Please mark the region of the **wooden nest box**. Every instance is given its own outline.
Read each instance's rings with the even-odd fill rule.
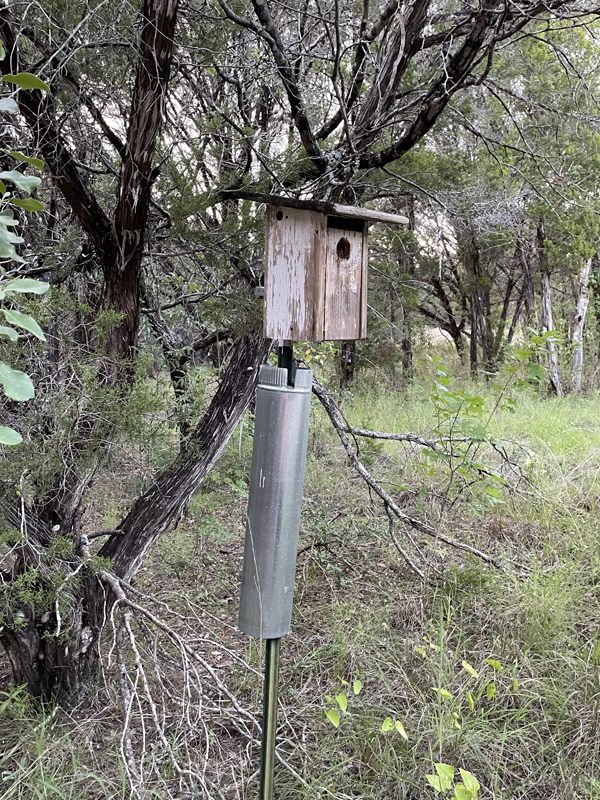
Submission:
[[[368,222],[407,223],[406,217],[360,208],[305,201],[292,201],[296,207],[290,207],[285,200],[273,197],[267,209],[265,239],[264,320],[264,336],[268,338],[302,341],[347,340],[366,338],[367,302]]]

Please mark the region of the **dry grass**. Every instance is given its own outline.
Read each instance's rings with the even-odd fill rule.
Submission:
[[[600,402],[595,394],[585,399],[547,400],[527,396],[513,416],[501,411],[493,423],[495,434],[524,442],[530,449],[528,492],[503,495],[504,503],[486,511],[462,501],[438,523],[445,530],[506,559],[504,571],[483,566],[476,558],[437,545],[429,546],[428,579],[421,583],[408,570],[389,541],[386,514],[350,470],[319,408],[314,410],[302,526],[293,632],[283,641],[280,698],[280,753],[287,765],[277,765],[277,800],[324,797],[393,800],[434,797],[424,777],[439,760],[470,770],[481,782],[480,797],[498,800],[593,800],[600,797],[598,717],[600,705],[600,548],[599,540]],[[217,677],[248,715],[245,720],[207,676],[203,698],[186,688],[179,661],[161,661],[167,696],[152,676],[169,741],[178,759],[204,771],[210,796],[245,800],[257,796],[258,732],[251,720],[260,720],[262,649],[235,630],[250,442],[247,426],[191,505],[188,517],[160,544],[138,576],[136,586],[172,608],[180,617],[155,606],[176,632],[213,667]],[[0,715],[4,753],[19,748],[3,762],[2,798],[127,798],[132,796],[120,752],[122,717],[113,664],[105,670],[104,682],[71,710],[42,715],[18,698]],[[410,396],[359,390],[345,408],[354,423],[386,430],[431,430],[436,423],[423,387]],[[206,796],[179,778],[153,736],[148,707],[142,699],[131,743],[138,759],[144,750],[145,796],[182,798]],[[390,445],[363,450],[371,468],[398,497],[407,485],[434,486],[439,476],[422,473],[419,452]],[[326,717],[327,698],[344,691],[349,705],[336,730]],[[404,503],[435,520],[440,504],[410,493]],[[380,729],[387,716],[402,723],[409,739]],[[93,514],[106,522],[112,507],[98,495]],[[185,723],[177,697],[193,709],[190,724]],[[145,657],[151,665],[151,648],[140,635]],[[357,696],[351,686],[357,678],[363,685]],[[463,666],[464,660],[478,673],[476,678]]]

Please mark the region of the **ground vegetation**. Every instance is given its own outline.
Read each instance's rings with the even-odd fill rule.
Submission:
[[[249,3],[148,1],[138,4],[14,3],[0,10],[2,150],[2,313],[9,326],[0,328],[2,459],[0,463],[0,639],[6,658],[6,687],[0,707],[9,729],[0,760],[9,796],[237,797],[254,790],[260,651],[235,633],[234,597],[252,432],[251,402],[259,366],[273,350],[261,332],[262,209],[242,197],[248,190],[361,205],[407,214],[407,229],[372,232],[369,338],[365,342],[297,343],[295,356],[317,370],[297,616],[282,710],[286,732],[279,750],[281,796],[358,796],[419,797],[435,790],[478,795],[470,775],[496,797],[596,796],[595,754],[583,742],[595,727],[594,637],[582,614],[594,604],[593,539],[595,464],[593,409],[598,357],[597,12],[577,0],[456,7],[452,4]],[[567,694],[565,674],[575,663],[585,677]],[[551,763],[551,776],[530,766],[537,757]],[[532,424],[536,416],[551,424],[548,434]],[[91,696],[98,716],[85,716]]]

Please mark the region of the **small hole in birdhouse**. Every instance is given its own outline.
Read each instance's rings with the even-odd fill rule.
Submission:
[[[348,260],[350,256],[350,244],[348,240],[343,236],[338,242],[337,247],[337,256],[341,259]]]
[[[276,214],[276,217],[279,221],[283,219],[283,213],[282,211],[278,211]]]

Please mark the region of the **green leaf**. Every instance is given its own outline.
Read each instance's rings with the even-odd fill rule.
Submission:
[[[473,800],[472,793],[466,789],[466,788],[462,783],[458,783],[455,788],[455,798],[452,800]]]
[[[9,97],[0,98],[0,110],[9,113],[18,113],[18,106],[16,102],[13,98]]]
[[[4,426],[0,426],[0,444],[13,446],[22,443],[22,438],[20,434],[11,428]]]
[[[3,60],[5,57],[5,52],[4,48],[3,43],[4,42],[0,41],[0,60]]]
[[[48,283],[29,278],[21,278],[12,281],[4,286],[2,287],[6,293],[16,292],[23,293],[44,294],[49,288],[51,284]]]
[[[0,183],[0,193],[2,196],[6,194],[7,190],[5,185],[1,180]]]
[[[34,157],[28,156],[18,151],[5,151],[9,155],[15,159],[21,162],[27,163],[39,169],[43,169],[44,163],[41,159]]]
[[[357,679],[358,680],[354,680],[352,685],[354,694],[358,695],[362,689],[362,683],[361,681]]]
[[[496,692],[496,687],[494,683],[490,682],[487,686],[486,689],[486,693],[488,701],[490,701],[494,696]]]
[[[343,692],[336,695],[335,699],[343,713],[346,713],[348,703],[346,695]]]
[[[28,375],[21,371],[13,369],[4,362],[0,362],[0,382],[4,387],[4,393],[11,399],[21,402],[31,399],[34,395],[34,389],[33,384]]]
[[[478,674],[476,670],[467,662],[463,660],[462,663],[463,668],[474,678],[478,678]]]
[[[467,691],[466,696],[471,712],[474,712],[474,700],[472,695],[471,692]]]
[[[387,717],[382,724],[381,728],[381,732],[385,733],[391,731],[395,727],[391,717]]]
[[[2,76],[2,81],[17,85],[21,88],[26,89],[38,89],[47,91],[50,89],[49,85],[31,73],[25,72],[21,72],[16,74],[10,74]]]
[[[2,309],[7,322],[22,328],[30,332],[42,341],[46,341],[45,335],[36,320],[32,317],[16,310]]]
[[[401,722],[400,721],[396,721],[395,723],[395,727],[397,731],[404,739],[408,741],[408,737],[404,728]]]
[[[476,800],[477,794],[480,788],[480,784],[479,783],[473,774],[467,771],[460,768],[460,774],[463,782],[466,788],[471,794],[474,800]]]
[[[489,658],[484,661],[489,665],[495,670],[500,672],[503,668],[500,662],[496,660]]]
[[[39,211],[43,210],[45,206],[39,201],[32,198],[21,199],[17,198],[12,198],[10,202],[14,205],[28,211]]]
[[[529,380],[544,380],[546,370],[543,365],[537,364],[533,362],[529,362],[525,367],[525,372]]]
[[[431,786],[433,787],[436,792],[441,793],[442,791],[441,782],[439,777],[431,774],[426,774],[426,778]]]
[[[21,243],[25,240],[8,229],[18,225],[18,220],[14,219],[11,209],[6,209],[0,212],[0,258],[7,258],[18,262],[25,263],[25,260],[18,255],[13,244]]]
[[[40,177],[26,175],[16,170],[11,170],[9,171],[0,172],[0,180],[8,180],[12,182],[20,189],[25,192],[30,193],[42,182]]]
[[[17,332],[13,328],[1,325],[0,326],[0,336],[5,336],[12,341],[17,341],[18,337]]]
[[[436,692],[440,696],[444,699],[448,700],[452,698],[452,697],[451,693],[447,690],[442,688],[432,687],[432,690]]]
[[[443,763],[435,763],[434,766],[440,780],[442,791],[446,791],[451,788],[454,776],[455,770],[453,766]]]
[[[325,712],[327,717],[334,726],[336,728],[340,727],[339,726],[340,719],[338,711],[335,709],[329,709]]]

